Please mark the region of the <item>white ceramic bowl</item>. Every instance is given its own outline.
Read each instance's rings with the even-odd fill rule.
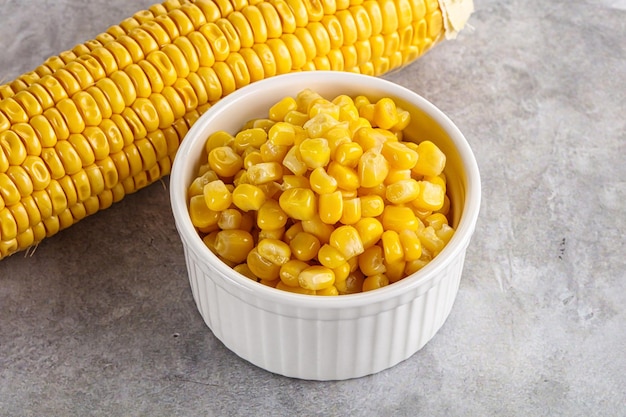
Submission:
[[[223,98],[198,119],[181,144],[174,162],[170,179],[171,203],[177,229],[183,244],[191,288],[199,312],[216,337],[237,355],[270,372],[303,379],[336,380],[360,377],[386,369],[408,358],[424,346],[442,326],[450,312],[458,291],[466,251],[478,216],[481,192],[479,173],[473,153],[461,132],[441,111],[416,93],[381,78],[342,72],[315,71],[281,75],[251,84]],[[320,297],[290,293],[264,286],[240,275],[219,260],[204,244],[192,224],[188,212],[186,190],[195,177],[207,136],[218,129],[236,133],[245,121],[255,117],[267,117],[268,108],[286,95],[294,95],[307,87],[331,99],[340,94],[368,96],[372,100],[385,96],[394,98],[400,106],[411,112],[412,122],[408,129],[412,137],[422,140],[427,138],[437,144],[447,155],[447,186],[453,209],[453,222],[456,232],[444,250],[420,271],[384,288],[364,293],[334,297]]]

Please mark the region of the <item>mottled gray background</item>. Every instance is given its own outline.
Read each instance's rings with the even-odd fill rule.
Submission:
[[[225,348],[204,325],[191,299],[181,248],[170,211],[166,179],[85,220],[41,244],[31,258],[19,253],[0,262],[0,416],[227,416],[327,416],[622,416],[626,415],[626,265],[624,259],[626,223],[626,0],[476,0],[476,12],[457,40],[443,43],[417,62],[386,77],[420,93],[450,115],[470,141],[480,165],[484,193],[481,213],[456,303],[446,325],[424,349],[392,369],[357,380],[324,383],[294,380],[272,375],[241,360]],[[90,38],[148,5],[152,1],[0,0],[0,76],[8,80],[39,65],[44,59]]]

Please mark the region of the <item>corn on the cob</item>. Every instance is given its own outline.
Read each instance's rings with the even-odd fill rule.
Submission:
[[[460,29],[471,11],[472,0],[202,0],[166,0],[134,15],[90,40],[45,61],[41,66],[0,87],[0,259],[27,248],[157,180],[168,174],[180,141],[197,118],[223,96],[254,81],[291,71],[328,69],[380,75],[415,60],[445,36]],[[465,9],[460,15],[450,10]]]

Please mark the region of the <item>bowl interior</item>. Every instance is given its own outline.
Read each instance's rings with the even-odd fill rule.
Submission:
[[[480,180],[474,156],[467,142],[459,130],[445,115],[429,102],[410,90],[380,78],[357,74],[328,71],[315,71],[282,75],[256,82],[225,97],[198,119],[183,141],[175,159],[170,180],[172,206],[178,229],[183,239],[197,251],[204,251],[211,262],[219,262],[221,271],[245,287],[255,283],[239,276],[222,262],[204,245],[192,225],[187,210],[186,190],[195,177],[203,155],[205,142],[208,135],[218,130],[236,133],[247,120],[259,117],[267,117],[268,108],[287,95],[294,96],[305,88],[309,88],[330,99],[341,94],[353,96],[364,95],[373,101],[383,97],[391,97],[403,108],[411,113],[412,120],[405,133],[405,139],[416,141],[430,140],[439,146],[447,157],[446,172],[448,192],[452,208],[451,221],[457,232],[444,250],[419,272],[392,285],[372,292],[343,296],[338,298],[366,298],[376,296],[404,291],[402,287],[416,285],[416,281],[423,281],[445,265],[446,258],[462,256],[475,226],[480,200]],[[316,300],[311,302],[331,302],[337,297],[314,297],[287,293],[280,296],[295,297],[301,303],[303,299]],[[284,292],[258,285],[258,291]]]

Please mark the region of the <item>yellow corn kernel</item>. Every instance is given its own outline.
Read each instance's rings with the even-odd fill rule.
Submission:
[[[0,236],[3,242],[13,240],[18,234],[18,227],[15,219],[9,208],[5,207],[6,208],[0,209]]]
[[[448,225],[448,220],[446,216],[441,213],[433,213],[425,218],[424,221],[427,226],[432,226],[436,231],[441,229],[443,225]]]
[[[273,162],[282,163],[283,160],[290,148],[289,146],[281,145],[277,145],[272,142],[268,141],[261,145],[260,150],[261,155],[264,162]]]
[[[289,245],[292,255],[297,259],[303,261],[308,261],[317,256],[321,246],[319,239],[315,236],[309,233],[301,232],[297,234],[290,240]]]
[[[215,180],[206,184],[203,189],[203,194],[207,206],[210,210],[217,211],[222,211],[227,209],[232,204],[232,194],[225,184],[222,180]]]
[[[330,148],[326,139],[322,138],[312,138],[308,139],[305,139],[299,146],[300,159],[306,164],[308,168],[312,170],[319,167],[323,167],[327,165],[330,159]]]
[[[10,166],[6,173],[6,174],[11,180],[17,189],[21,197],[26,197],[30,195],[33,191],[33,184],[31,178],[22,166]]]
[[[430,176],[434,177],[440,175],[443,171],[446,161],[446,156],[435,144],[430,141],[423,141],[418,146],[417,151],[419,156],[415,165],[412,169],[412,172],[417,175]]]
[[[259,210],[261,206],[265,203],[266,197],[262,189],[252,184],[243,183],[236,186],[232,193],[232,199],[235,206],[244,211]]]
[[[405,262],[404,260],[400,260],[392,263],[385,262],[386,271],[385,274],[390,283],[396,282],[406,277],[406,267],[409,262]]]
[[[343,205],[342,213],[341,217],[339,221],[344,225],[353,224],[357,223],[361,218],[361,201],[359,197],[352,198],[344,198]]]
[[[212,170],[222,177],[233,177],[243,166],[243,159],[230,147],[226,146],[222,146],[213,149],[209,152],[208,159],[209,164]]]
[[[376,217],[382,214],[384,209],[385,205],[384,201],[382,197],[378,195],[373,194],[371,195],[365,195],[360,197],[361,205],[361,217]]]
[[[366,276],[370,276],[378,274],[383,274],[386,270],[384,263],[384,259],[383,250],[381,246],[377,245],[373,245],[365,250],[362,254],[358,256],[359,267],[362,273]]]
[[[34,191],[31,196],[35,203],[42,219],[50,218],[54,214],[52,210],[52,202],[49,195],[45,189],[41,191]]]
[[[384,209],[382,217],[382,223],[385,230],[392,230],[398,232],[405,230],[417,230],[419,221],[411,209],[411,208],[404,206],[387,205]]]
[[[317,256],[317,258],[320,264],[328,268],[335,269],[346,263],[346,258],[342,252],[337,248],[329,244],[325,244],[320,247]]]
[[[35,200],[31,195],[22,199],[21,203],[26,211],[29,221],[29,227],[33,227],[42,221],[42,217]],[[0,209],[4,208],[0,202]]]
[[[303,175],[307,172],[308,166],[302,161],[298,147],[293,146],[287,153],[283,159],[282,164],[294,174],[297,175]]]
[[[274,280],[280,278],[280,271],[281,265],[275,264],[270,261],[259,254],[257,248],[254,248],[247,253],[246,262],[249,268],[253,274],[261,279],[268,280]]]
[[[264,162],[251,166],[247,171],[248,179],[251,183],[256,185],[268,183],[274,181],[278,181],[282,178],[283,172],[281,164],[277,162]]]
[[[279,121],[271,126],[268,131],[267,135],[270,142],[276,145],[286,146],[290,146],[294,144],[295,136],[295,130],[292,124],[285,122]],[[295,106],[295,98],[294,101]]]
[[[59,185],[60,185],[64,192],[68,207],[71,207],[75,205],[79,202],[78,192],[74,183],[71,176],[65,176],[57,181]]]
[[[216,253],[221,257],[231,262],[240,263],[247,259],[248,254],[254,247],[254,239],[250,233],[242,230],[235,229],[231,230],[220,230],[215,236],[214,248]]]
[[[236,134],[233,144],[233,147],[236,152],[241,154],[244,150],[250,147],[258,148],[267,141],[268,136],[266,131],[261,128],[250,128],[241,131]]]
[[[54,149],[55,149],[59,159],[61,161],[66,174],[74,174],[78,172],[82,169],[82,161],[79,155],[76,150],[69,141],[58,141]]]
[[[324,137],[328,142],[332,159],[335,159],[335,154],[337,151],[337,149],[340,145],[351,142],[351,133],[346,123],[342,123],[332,127],[325,132]]]
[[[243,168],[248,169],[252,166],[260,163],[264,162],[260,151],[254,148],[250,148],[244,152]],[[240,171],[241,173],[246,171]]]
[[[360,159],[363,154],[363,149],[358,143],[354,142],[347,142],[338,145],[335,151],[333,160],[342,165],[352,168],[356,168]]]
[[[284,121],[286,114],[293,110],[297,110],[297,104],[296,99],[290,96],[287,96],[269,108],[269,118],[275,121],[280,122]]]
[[[403,230],[399,232],[399,237],[402,247],[404,255],[404,260],[408,262],[413,261],[420,258],[422,254],[422,248],[420,239],[416,232],[409,230]]]
[[[89,183],[91,194],[87,199],[90,197],[95,197],[101,193],[105,190],[105,180],[102,172],[97,164],[93,164],[84,169],[86,175]]]
[[[259,241],[256,247],[258,254],[265,259],[276,265],[282,265],[291,259],[291,249],[288,244],[280,240],[267,238]]]
[[[353,294],[357,293],[362,292],[362,289],[364,280],[364,276],[359,269],[350,273],[346,279],[342,281],[336,281],[335,286],[340,294]]]
[[[371,217],[366,217],[359,220],[354,226],[358,233],[361,238],[362,244],[365,249],[370,247],[376,244],[380,239],[384,231],[383,225],[380,221],[375,218]]]
[[[319,195],[319,216],[322,222],[332,225],[338,222],[342,218],[343,212],[343,205],[344,203],[341,191],[333,191],[335,192]]]
[[[301,272],[305,269],[309,267],[309,264],[301,260],[296,259],[292,259],[281,265],[279,273],[280,279],[283,284],[290,287],[299,287],[299,276]]]
[[[298,276],[299,284],[302,288],[316,291],[325,289],[333,285],[335,281],[335,278],[333,270],[327,267],[314,265],[304,269]]]
[[[385,186],[402,180],[407,180],[412,179],[412,175],[411,170],[407,169],[399,169],[391,168],[384,182]]]
[[[72,144],[72,145],[80,158],[83,167],[93,164],[95,161],[95,156],[91,146],[85,137],[81,134],[71,134],[67,141]]]
[[[362,286],[362,291],[365,292],[381,288],[389,285],[389,280],[385,274],[379,273],[374,275],[368,276],[364,279]]]
[[[334,119],[339,119],[339,106],[329,101],[325,100],[318,100],[309,105],[308,112],[309,118],[312,118],[321,113],[324,113],[330,116]]]
[[[402,142],[388,141],[382,145],[382,154],[387,160],[392,168],[399,169],[399,170],[412,169],[416,164],[418,160],[418,152],[412,149]]]
[[[257,214],[257,226],[261,229],[275,230],[285,226],[289,217],[287,211],[286,213],[276,200],[267,199],[260,207]]]
[[[217,174],[212,170],[208,170],[198,177],[196,177],[188,189],[188,196],[189,198],[195,195],[199,195],[203,194],[204,190],[204,186],[210,182],[218,180]]]
[[[421,210],[434,211],[441,209],[444,204],[445,191],[441,185],[427,181],[418,181],[419,189],[419,195],[411,202],[414,207]]]
[[[360,186],[360,180],[357,172],[353,169],[347,166],[342,165],[335,161],[331,161],[327,168],[327,173],[336,179],[339,188],[349,191],[353,190],[357,190]]]
[[[364,152],[359,161],[357,170],[361,187],[371,188],[383,183],[389,171],[389,165],[386,159],[379,153],[369,149],[368,151]]]
[[[404,204],[414,200],[420,196],[421,187],[417,181],[413,179],[405,179],[389,184],[386,188],[386,199],[394,204]]]
[[[295,175],[283,175],[281,187],[282,186],[283,191],[290,188],[310,188],[310,183],[308,178],[303,176]]]
[[[308,120],[308,115],[305,113],[300,112],[296,110],[292,110],[287,113],[284,118],[284,122],[294,126],[298,126],[302,127]]]
[[[241,229],[243,215],[239,210],[235,209],[226,209],[221,211],[217,223],[218,227],[222,230],[228,230]]]
[[[327,224],[323,222],[318,214],[310,219],[301,221],[303,231],[310,233],[314,235],[319,239],[322,244],[329,242],[331,234],[335,230],[333,225]]]
[[[304,188],[289,188],[280,195],[279,202],[280,206],[290,218],[298,220],[309,220],[317,213],[317,199],[312,189]]]
[[[412,274],[418,271],[428,264],[429,260],[423,259],[419,259],[415,260],[406,262],[405,267],[403,273],[407,276]]]
[[[219,213],[215,211],[211,210],[207,207],[205,199],[203,195],[197,195],[190,198],[189,209],[190,217],[193,225],[198,228],[205,228],[217,224],[219,217]]]
[[[337,188],[337,180],[326,172],[324,168],[320,166],[314,169],[311,173],[309,177],[310,186],[312,190],[319,194],[327,194],[335,192]]]
[[[42,150],[42,145],[34,129],[30,124],[24,123],[16,123],[11,126],[11,130],[17,134],[21,139],[26,149],[27,154],[32,155],[39,155]]]
[[[315,291],[315,295],[322,296],[338,296],[339,294],[337,288],[333,285],[330,286],[320,290]]]
[[[345,280],[349,275],[352,271],[350,262],[347,261],[334,268],[332,268],[335,275],[336,283],[339,281],[345,281]]]
[[[299,233],[303,231],[302,223],[300,222],[296,222],[288,228],[285,232],[283,236],[283,240],[287,243],[289,244],[294,237]]]
[[[207,139],[205,147],[207,154],[211,152],[213,149],[221,147],[231,147],[235,140],[235,137],[229,133],[224,131],[218,131],[211,134]]]
[[[285,231],[285,227],[280,227],[282,228],[274,229],[264,229],[258,230],[257,242],[263,239],[273,239],[282,240],[284,236]]]
[[[398,232],[391,230],[386,230],[382,235],[381,240],[384,253],[384,257],[385,261],[389,264],[400,261],[404,260],[404,255]]]
[[[254,281],[258,281],[259,279],[250,269],[246,263],[242,263],[237,265],[233,267],[233,270],[250,279]]]
[[[437,254],[442,250],[445,245],[444,240],[440,238],[437,234],[435,230],[431,225],[417,231],[417,233],[421,242],[422,246],[433,254],[433,256]]]
[[[340,122],[327,113],[319,113],[313,117],[308,120],[303,126],[303,127],[310,138],[318,138],[322,137],[332,128],[338,125]]]
[[[355,227],[348,225],[344,225],[335,229],[330,236],[329,244],[340,251],[346,259],[348,259],[361,254],[364,250],[362,239]]]
[[[24,144],[17,134],[10,130],[0,132],[0,149],[4,154],[6,159],[10,165],[20,165],[25,159],[28,153]],[[5,163],[2,165],[6,165],[6,161]]]
[[[396,106],[395,101],[390,98],[386,97],[378,100],[374,105],[373,112],[373,116],[372,120],[376,126],[385,129],[390,129],[396,125],[399,121],[398,114]]]
[[[409,112],[405,110],[398,107],[397,110],[398,115],[398,119],[397,123],[390,129],[396,133],[400,133],[405,130],[408,126],[411,120],[411,116]]]
[[[442,240],[443,240],[446,245],[448,244],[455,232],[455,231],[452,227],[447,224],[442,224],[441,229],[437,230],[436,231],[437,236]]]

